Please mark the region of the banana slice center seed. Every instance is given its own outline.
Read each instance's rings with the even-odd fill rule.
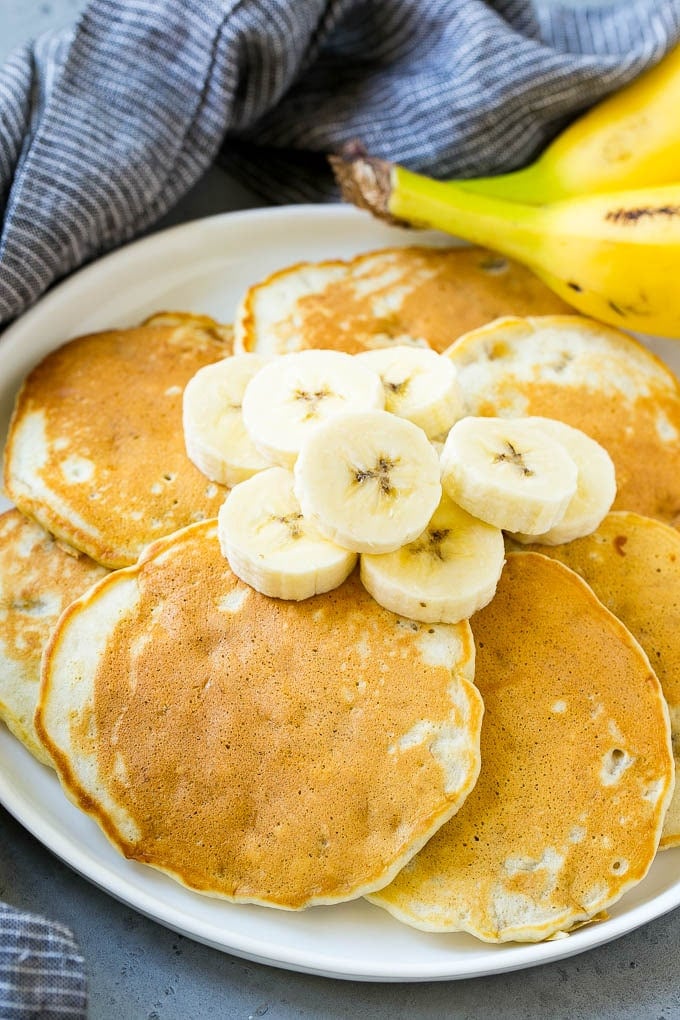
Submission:
[[[509,441],[506,441],[504,451],[496,454],[494,458],[494,463],[508,463],[518,468],[524,477],[528,477],[533,475],[534,471],[525,464],[522,453],[516,449]]]
[[[313,391],[301,389],[295,390],[293,394],[293,400],[302,402],[307,405],[302,421],[308,421],[314,418],[318,415],[320,405],[323,400],[331,396],[340,396],[334,393],[327,386]]]
[[[298,512],[294,512],[287,515],[275,515],[271,518],[276,522],[282,524],[288,531],[291,539],[296,539],[302,537],[303,531],[300,523],[303,519],[303,514]]]
[[[442,547],[445,541],[451,533],[451,529],[437,529],[433,530],[429,530],[419,539],[407,546],[412,554],[427,554],[432,558],[444,562],[446,559]]]
[[[354,481],[361,486],[368,481],[376,481],[381,494],[387,496],[394,496],[397,492],[396,488],[391,484],[390,478],[390,474],[399,463],[399,459],[394,460],[385,456],[380,456],[376,462],[375,467],[371,468],[362,468],[352,467]]]
[[[399,396],[403,396],[409,385],[410,381],[410,377],[406,377],[399,380],[388,380],[383,377],[382,381],[385,387],[393,394]]]
[[[273,529],[276,529],[277,539],[284,542],[290,539],[294,540],[304,537],[303,516],[302,512],[292,511],[287,514],[278,514],[270,513],[259,522],[254,529],[258,533],[272,529],[269,533],[273,538]]]

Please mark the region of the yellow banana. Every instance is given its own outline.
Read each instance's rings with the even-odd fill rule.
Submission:
[[[536,161],[524,169],[508,174],[460,182],[471,190],[531,204],[538,204],[580,194],[606,192],[671,183],[680,181],[680,129],[677,124],[680,105],[680,44],[655,66],[578,118],[553,141]]]
[[[438,229],[506,254],[527,265],[566,301],[582,313],[625,329],[680,339],[680,184],[573,198],[541,206],[522,204],[468,191],[465,187],[435,180],[375,159],[358,159],[348,162],[333,158],[332,163],[346,198],[384,218],[405,225]]]

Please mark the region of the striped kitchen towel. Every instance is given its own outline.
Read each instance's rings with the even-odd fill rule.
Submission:
[[[0,1017],[5,1020],[73,1020],[86,1017],[87,1009],[87,991],[84,973],[84,962],[71,933],[67,928],[34,915],[22,912],[4,904],[0,904]]]
[[[0,323],[7,322],[33,303],[52,282],[87,261],[152,227],[217,159],[266,198],[281,201],[317,200],[336,197],[322,157],[351,140],[359,139],[370,152],[437,176],[468,176],[511,169],[527,161],[571,115],[615,89],[658,60],[680,37],[680,0],[637,0],[591,9],[533,5],[527,0],[156,0],[91,0],[74,27],[15,50],[0,73]]]

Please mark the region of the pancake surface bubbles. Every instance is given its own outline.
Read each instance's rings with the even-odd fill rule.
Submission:
[[[41,656],[52,629],[63,609],[108,572],[85,555],[70,554],[38,525],[13,508],[0,516],[0,717],[14,734],[36,758],[46,764],[52,763],[35,733],[33,717],[38,697]]]
[[[680,533],[659,521],[632,512],[616,511],[609,514],[592,534],[568,543],[552,547],[536,545],[530,548],[558,559],[583,577],[606,607],[617,616],[638,640],[646,652],[661,684],[669,709],[677,776],[680,772]],[[662,848],[680,844],[680,782],[676,782],[674,794],[665,819],[661,843]]]
[[[477,650],[476,682],[486,705],[482,734],[482,767],[477,785],[461,809],[387,887],[369,897],[405,922],[432,931],[467,931],[486,941],[538,941],[599,914],[644,876],[655,854],[674,779],[667,712],[659,683],[637,642],[576,574],[555,561],[531,552],[510,554],[493,601],[471,619]]]
[[[607,450],[615,464],[617,488],[613,509],[630,510],[680,527],[680,385],[670,369],[630,335],[581,316],[546,316],[502,319],[462,336],[446,353],[457,367],[469,414],[510,417],[536,415],[558,419],[587,433]]]
[[[377,605],[355,575],[334,591],[298,603],[266,598],[237,579],[220,553],[215,522],[209,520],[153,544],[134,567],[113,574],[64,615],[47,652],[37,724],[69,795],[98,821],[113,843],[127,856],[164,870],[192,889],[234,900],[293,909],[354,898],[389,881],[399,868],[462,803],[478,775],[482,701],[473,683],[474,645],[468,624],[428,626],[402,620]]]
[[[51,353],[29,374],[17,398],[5,455],[5,488],[17,506],[51,532],[109,568],[133,564],[145,544],[194,521],[215,516],[226,490],[208,481],[189,460],[185,452],[182,425],[182,395],[185,384],[200,367],[223,358],[229,348],[218,333],[182,322],[172,325],[145,326],[99,333],[75,339]]]

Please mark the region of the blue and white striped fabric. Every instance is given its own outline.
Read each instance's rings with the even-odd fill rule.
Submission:
[[[568,118],[659,60],[680,36],[680,0],[639,0],[600,9],[535,8],[528,0],[211,0],[92,0],[74,27],[17,50],[0,72],[0,324],[26,309],[55,280],[88,260],[149,228],[189,189],[216,158],[264,196],[282,201],[335,198],[322,156],[357,137],[373,153],[439,176],[467,176],[510,169],[527,161]]]
[[[84,972],[84,961],[70,931],[63,926],[0,904],[0,1016],[5,1020],[72,1020],[85,1017],[87,1008],[87,987]]]
[[[82,263],[147,229],[174,205],[217,157],[263,195],[289,201],[332,197],[332,183],[322,170],[323,155],[358,137],[371,152],[440,176],[465,176],[508,169],[524,163],[566,119],[658,60],[680,36],[680,0],[636,0],[628,5],[589,10],[535,10],[527,0],[232,0],[92,0],[74,27],[16,51],[0,73],[0,322],[9,320],[30,305],[54,281]]]

